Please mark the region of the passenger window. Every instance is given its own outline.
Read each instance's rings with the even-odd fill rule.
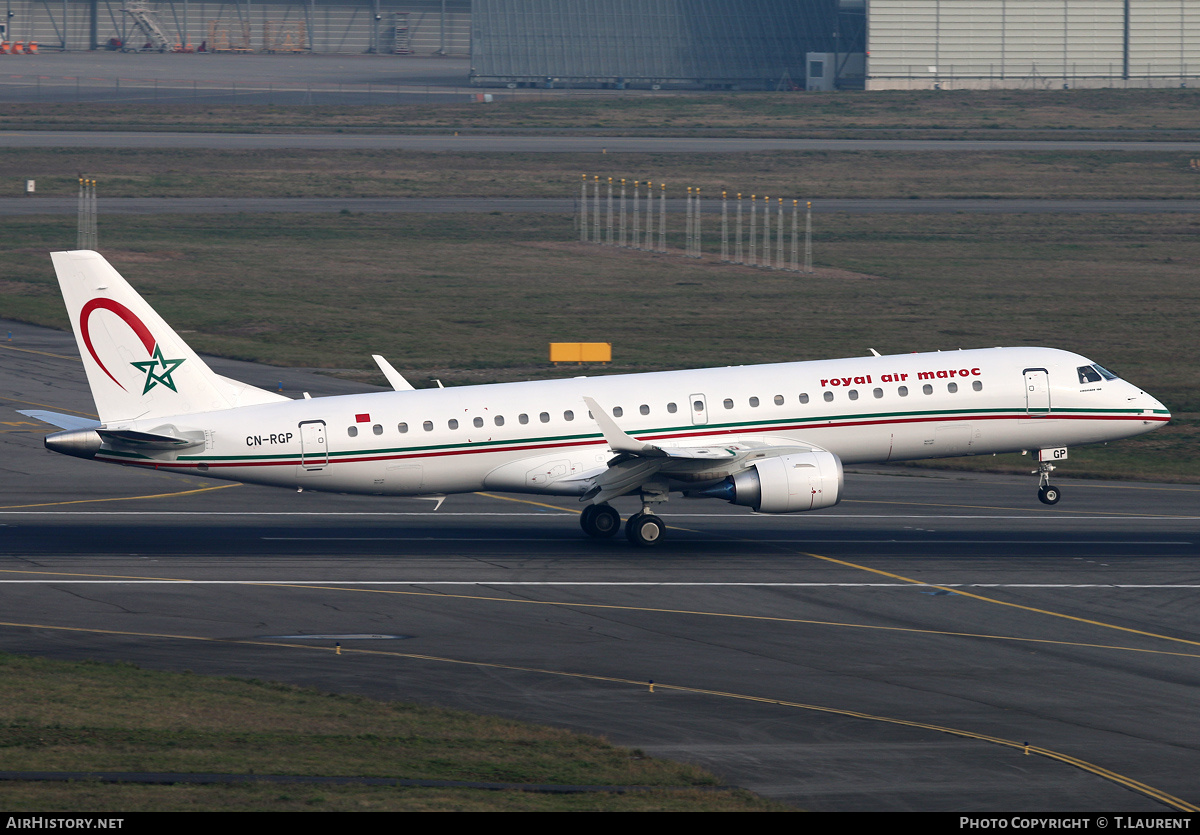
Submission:
[[[883,396],[883,390],[880,388],[874,388],[873,391],[873,396],[877,399],[881,399]]]
[[[823,396],[826,402],[832,402],[834,399],[834,395],[832,391],[826,391]]]
[[[373,434],[378,436],[383,434],[383,427],[379,424],[375,424],[372,428]]]
[[[494,422],[496,426],[504,426],[505,420],[503,416],[498,415],[494,417]]]
[[[957,393],[958,390],[958,386],[956,382],[951,382],[947,384],[947,389],[949,393]]]
[[[693,408],[695,412],[699,413],[704,411],[704,400],[695,400],[693,403]]]
[[[523,413],[519,415],[518,420],[521,425],[525,425],[529,423],[529,417],[527,413]]]
[[[897,390],[898,395],[902,397],[907,397],[909,392],[907,386],[900,386]]]
[[[550,415],[546,412],[542,412],[539,416],[539,420],[543,423],[548,423],[550,420]]]
[[[851,401],[855,401],[858,399],[859,395],[857,390],[850,390],[848,396]]]
[[[623,408],[619,406],[613,407],[613,413],[614,417],[623,417]]]
[[[475,417],[473,420],[473,425],[477,428],[482,428],[484,424],[483,417]]]
[[[650,409],[648,405],[644,404],[639,407],[639,411],[641,415],[649,415]]]
[[[923,393],[926,395],[931,395],[933,391],[933,387],[929,384],[925,384],[922,388]]]
[[[775,395],[773,399],[774,404],[778,406],[784,405],[786,399],[781,395]]]
[[[399,433],[404,434],[408,432],[408,423],[400,423],[397,428]]]
[[[574,414],[572,410],[568,410],[564,412],[564,420],[568,421],[572,421],[574,418]]]
[[[667,404],[667,411],[669,414],[673,414],[677,413],[677,404],[672,402]]]
[[[749,405],[754,408],[758,407],[760,403],[759,398],[755,397],[751,397],[749,400]]]
[[[727,398],[723,400],[723,405],[725,409],[729,410],[733,408],[734,404],[732,399]]]
[[[976,380],[972,382],[972,387],[974,391],[981,391],[983,386],[981,381]]]
[[[433,421],[423,421],[423,429],[428,432],[433,430]]]
[[[455,419],[450,419],[448,422],[448,428],[452,430],[457,430],[459,426],[459,422]]]
[[[352,438],[358,436],[358,430],[356,426],[349,426],[347,430],[348,436]]]
[[[809,396],[806,392],[799,395],[799,402],[802,404],[808,404],[810,400]]]

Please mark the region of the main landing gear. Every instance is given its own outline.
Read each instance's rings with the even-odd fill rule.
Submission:
[[[629,518],[626,523],[626,534],[628,539],[632,544],[645,547],[656,545],[662,540],[666,532],[666,526],[660,518],[650,513],[643,511]]]
[[[588,505],[583,511],[580,518],[581,527],[589,536],[597,538],[609,538],[616,534],[622,524],[619,513],[608,504]]]
[[[660,518],[650,512],[642,511],[630,517],[625,524],[626,537],[635,545],[646,547],[655,545],[662,541],[666,532],[666,526]],[[608,504],[589,505],[582,513],[580,519],[581,527],[589,536],[597,538],[608,538],[614,536],[621,526],[620,514]]]

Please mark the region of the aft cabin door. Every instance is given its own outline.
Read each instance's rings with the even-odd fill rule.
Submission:
[[[1044,369],[1024,369],[1024,375],[1026,402],[1026,412],[1030,415],[1044,415],[1049,414],[1051,410],[1050,391],[1048,379],[1048,371]]]
[[[301,466],[303,470],[315,471],[324,469],[328,463],[328,448],[326,440],[326,425],[324,421],[307,421],[299,424],[301,443]]]

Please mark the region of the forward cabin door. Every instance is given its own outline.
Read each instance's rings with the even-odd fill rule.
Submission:
[[[1047,369],[1041,368],[1024,369],[1025,394],[1026,398],[1026,413],[1030,416],[1041,416],[1048,415],[1051,411],[1050,389]]]

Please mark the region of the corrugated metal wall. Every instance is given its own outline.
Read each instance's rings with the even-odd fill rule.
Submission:
[[[869,7],[868,88],[955,86],[1096,86],[1175,82],[1200,76],[1200,4],[1195,0],[871,0]]]
[[[397,22],[405,23],[408,46],[412,54],[435,54],[442,46],[441,0],[320,0],[316,2],[205,2],[201,0],[169,0],[147,4],[156,12],[161,27],[178,42],[190,41],[196,47],[218,34],[239,45],[245,42],[245,25],[249,26],[249,47],[257,52],[279,44],[266,42],[269,22],[279,32],[277,24],[303,22],[305,38],[314,51],[354,53],[395,51]],[[95,42],[102,46],[114,37],[131,45],[145,40],[128,15],[121,12],[122,0],[68,0],[61,2],[34,0],[10,0],[12,12],[9,40],[36,41],[44,48],[61,48],[64,38],[68,50],[87,50]],[[447,0],[444,40],[447,54],[464,56],[470,53],[470,0]]]
[[[787,77],[803,86],[805,51],[833,51],[832,31],[836,25],[836,0],[474,0],[472,27],[472,62],[475,84],[538,83],[551,76],[563,83],[612,83],[620,79],[633,84],[737,83],[752,86],[770,86]]]

